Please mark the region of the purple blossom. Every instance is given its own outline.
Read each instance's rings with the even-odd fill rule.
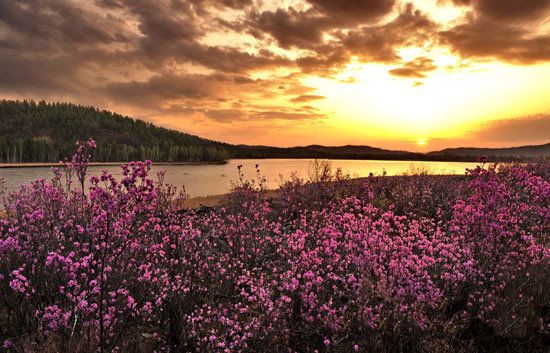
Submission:
[[[498,167],[481,165],[461,177],[373,177],[356,182],[340,174],[330,183],[309,183],[296,179],[283,185],[275,197],[266,198],[262,184],[243,181],[218,208],[204,212],[179,209],[175,188],[149,179],[150,161],[122,165],[121,181],[106,172],[98,177],[91,177],[89,190],[72,190],[59,169],[50,183],[42,179],[5,197],[6,214],[0,220],[0,288],[5,302],[2,320],[9,320],[3,327],[4,350],[31,344],[37,350],[68,351],[87,346],[88,351],[130,351],[155,347],[159,351],[188,351],[229,352],[274,351],[386,351],[393,345],[434,347],[442,337],[454,343],[471,324],[479,320],[500,335],[510,339],[526,331],[548,335],[550,316],[537,308],[547,305],[548,268],[550,257],[550,165],[542,163]],[[65,164],[64,174],[75,172],[78,183],[83,183],[94,142],[79,144],[76,156]]]

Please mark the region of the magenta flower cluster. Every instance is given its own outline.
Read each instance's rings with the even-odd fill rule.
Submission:
[[[175,188],[149,178],[150,161],[125,164],[121,181],[106,172],[88,179],[90,187],[85,191],[86,169],[95,143],[80,144],[76,156],[56,172],[52,181],[39,180],[5,197],[5,211],[0,220],[0,340],[4,350],[16,352],[60,351],[83,352],[277,352],[431,351],[468,352],[491,340],[527,342],[533,347],[543,347],[550,328],[550,209],[550,164],[539,163],[535,165],[481,166],[460,177],[443,176],[373,177],[359,182],[339,174],[331,183],[307,183],[296,178],[282,186],[275,197],[267,198],[260,183],[242,182],[218,209],[181,210]],[[79,184],[72,190],[70,175],[74,172]]]

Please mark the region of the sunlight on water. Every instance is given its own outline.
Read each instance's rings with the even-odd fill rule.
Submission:
[[[294,171],[299,178],[308,178],[308,169],[311,159],[247,159],[243,160],[235,159],[223,165],[153,165],[150,176],[156,179],[156,174],[160,171],[166,171],[165,181],[178,187],[178,191],[184,185],[186,193],[193,197],[222,194],[230,192],[232,183],[238,182],[238,173],[237,166],[241,164],[245,179],[257,180],[255,167],[258,163],[261,176],[267,179],[267,188],[276,188],[281,184],[281,179],[288,180]],[[365,177],[372,173],[379,176],[385,171],[387,175],[400,175],[411,170],[429,170],[431,174],[464,174],[466,168],[474,168],[477,163],[453,162],[390,161],[358,160],[331,160],[333,170],[341,168],[344,174],[348,174],[352,177]],[[8,191],[16,190],[21,184],[28,184],[32,181],[41,178],[50,179],[52,175],[50,168],[42,167],[34,168],[0,168],[0,178],[3,178]],[[116,177],[120,179],[121,173],[119,168],[111,166],[91,166],[89,170],[88,176],[99,175],[106,169]]]

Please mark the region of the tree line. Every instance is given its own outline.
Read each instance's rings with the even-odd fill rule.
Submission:
[[[75,142],[93,138],[99,146],[94,153],[94,160],[98,162],[121,162],[133,160],[150,160],[154,162],[174,162],[223,161],[229,158],[228,145],[173,130],[166,129],[141,120],[134,119],[90,106],[84,106],[67,103],[53,103],[28,101],[0,100],[0,163],[24,163],[43,162],[54,163],[73,153]]]

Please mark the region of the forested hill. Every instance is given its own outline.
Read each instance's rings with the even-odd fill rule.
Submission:
[[[83,106],[66,103],[48,103],[44,102],[0,100],[0,163],[57,162],[73,154],[76,141],[92,138],[96,141],[98,146],[94,156],[95,162],[116,162],[148,159],[155,162],[222,161],[230,158],[225,144],[208,140],[176,131],[158,127],[152,124],[88,106]]]
[[[425,157],[422,154],[403,151],[389,150],[368,146],[357,146],[353,145],[341,146],[326,146],[314,145],[282,148],[278,147],[237,145],[228,147],[231,154],[237,158],[317,158],[340,159],[382,159],[386,160],[401,159],[417,159]]]
[[[545,157],[550,156],[550,143],[546,144],[505,148],[478,148],[472,147],[450,148],[439,151],[430,152],[428,155],[433,156],[441,156],[445,157],[452,156],[452,157],[459,156],[463,156],[463,157],[484,155],[490,157],[496,158],[500,157],[519,156],[525,158]]]

